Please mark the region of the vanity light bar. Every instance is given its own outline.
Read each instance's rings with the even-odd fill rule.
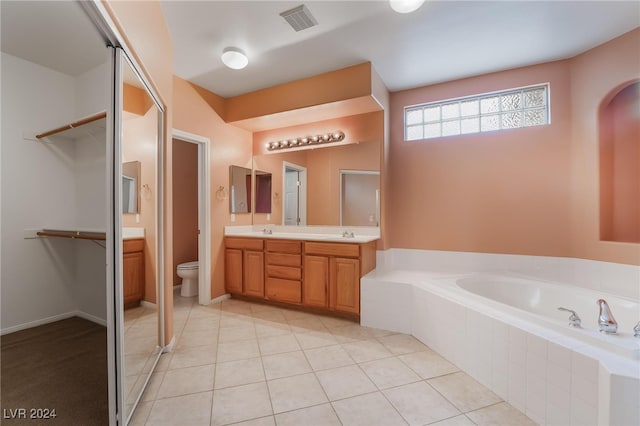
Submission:
[[[310,145],[316,145],[328,143],[337,142],[344,140],[345,136],[344,132],[340,131],[322,134],[320,135],[308,136],[277,141],[271,141],[266,144],[266,148],[271,151],[275,150],[298,147]]]

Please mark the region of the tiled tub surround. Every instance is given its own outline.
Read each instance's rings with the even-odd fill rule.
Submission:
[[[314,241],[337,242],[364,243],[374,241],[380,238],[380,228],[376,227],[348,226],[292,226],[270,225],[253,225],[249,226],[225,226],[224,235],[229,236],[263,238],[288,239]],[[347,237],[342,236],[345,232],[350,236]]]
[[[621,324],[619,336],[601,336],[591,330],[576,330],[566,325],[557,327],[537,316],[463,290],[456,285],[457,279],[489,273],[494,276],[523,276],[567,286],[583,287],[606,299],[618,296],[636,304],[640,298],[640,267],[577,259],[393,249],[378,253],[377,269],[361,279],[361,322],[363,326],[383,328],[413,335],[540,424],[575,425],[623,425],[640,424],[640,339],[631,338],[633,324]],[[579,312],[586,328],[593,327],[599,312],[594,299],[592,311]],[[622,347],[599,344],[608,341],[624,341]],[[561,305],[572,309],[572,300],[566,300]]]

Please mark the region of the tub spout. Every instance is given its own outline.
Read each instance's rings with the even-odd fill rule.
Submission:
[[[581,327],[581,320],[577,313],[575,311],[562,307],[558,307],[557,309],[561,311],[571,312],[571,316],[569,318],[569,325],[573,327]]]
[[[598,322],[600,331],[609,334],[615,334],[617,331],[618,325],[615,319],[612,314],[608,304],[605,299],[600,299],[596,302],[599,306],[599,313]]]
[[[633,329],[634,333],[634,337],[639,338],[640,338],[640,320],[635,326]]]

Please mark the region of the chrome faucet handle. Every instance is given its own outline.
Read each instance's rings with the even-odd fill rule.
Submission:
[[[264,228],[263,231],[264,234],[272,234],[272,230],[268,228]]]
[[[618,324],[613,315],[606,300],[600,299],[596,302],[599,306],[599,311],[598,322],[600,331],[609,334],[615,334],[618,328]]]
[[[344,231],[342,235],[345,238],[354,238],[355,236],[353,232]]]
[[[640,321],[638,321],[638,322],[634,327],[633,329],[634,333],[634,337],[639,338],[640,338]]]
[[[558,307],[557,309],[561,311],[564,311],[572,313],[571,314],[569,318],[569,325],[573,327],[581,327],[581,320],[577,313],[573,310],[562,307]]]

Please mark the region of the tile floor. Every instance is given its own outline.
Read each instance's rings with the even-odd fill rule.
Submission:
[[[176,294],[174,322],[176,345],[171,353],[163,354],[132,421],[133,425],[294,425],[298,426],[363,425],[534,425],[530,419],[411,336],[363,327],[349,321],[234,300],[206,307],[195,304],[195,298],[185,299]]]

